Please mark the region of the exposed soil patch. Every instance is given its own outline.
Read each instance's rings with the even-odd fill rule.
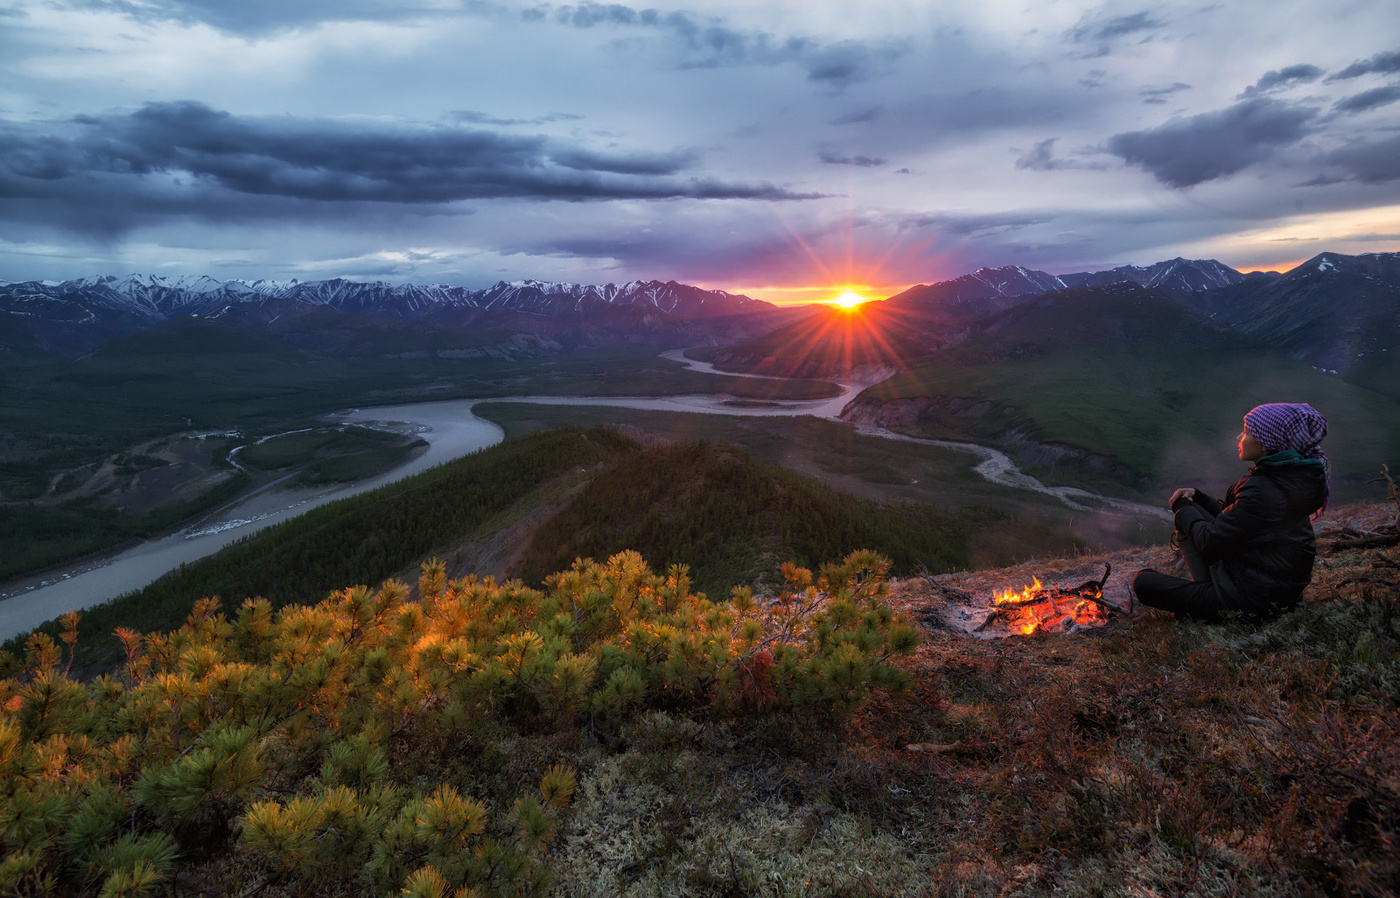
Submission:
[[[36,501],[36,505],[51,506],[77,498],[96,497],[103,504],[136,514],[145,514],[168,504],[193,500],[232,477],[236,472],[220,463],[228,447],[223,434],[205,435],[188,435],[166,437],[132,447],[103,461],[79,486],[58,491],[87,475],[90,469],[81,469],[56,478],[50,492]]]
[[[465,544],[454,552],[447,564],[449,578],[458,578],[471,574],[494,577],[498,582],[518,574],[523,557],[537,530],[576,497],[588,484],[584,481],[567,488],[552,498],[540,503],[501,529],[482,539]]]

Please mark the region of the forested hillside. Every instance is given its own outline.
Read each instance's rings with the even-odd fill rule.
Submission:
[[[408,576],[426,558],[440,554],[455,571],[458,549],[493,536],[548,501],[564,501],[542,524],[528,548],[505,574],[523,576],[534,587],[578,557],[606,558],[625,550],[637,551],[658,570],[686,563],[698,590],[724,596],[733,585],[775,586],[784,560],[815,567],[868,545],[880,545],[901,571],[962,569],[971,565],[970,543],[991,531],[1013,530],[1038,550],[1070,550],[1080,544],[1042,523],[986,508],[941,509],[914,503],[882,503],[853,497],[718,444],[694,443],[649,448],[606,427],[541,432],[514,439],[383,488],[326,505],[240,541],[213,556],[185,566],[137,592],[85,612],[79,664],[96,671],[121,655],[111,630],[120,625],[145,630],[177,627],[197,597],[218,596],[229,607],[251,597],[265,598],[274,609],[290,603],[313,602],[346,584],[373,584],[394,576]]]
[[[790,560],[811,567],[866,546],[878,546],[901,574],[913,573],[923,565],[933,570],[966,569],[972,564],[968,544],[976,534],[999,527],[1024,530],[1028,543],[1055,544],[1066,550],[1073,545],[1068,538],[1046,540],[1045,527],[987,508],[949,509],[914,503],[880,503],[837,492],[812,479],[754,459],[741,451],[715,443],[683,443],[641,450],[620,459],[597,476],[567,506],[537,530],[517,570],[530,582],[538,582],[549,573],[566,567],[575,557],[605,557],[623,548],[637,550],[653,565],[687,564],[699,589],[722,595],[731,585],[773,581],[779,563]]]
[[[635,448],[635,444],[601,427],[586,433],[556,431],[494,447],[380,489],[326,505],[234,544],[217,554],[185,566],[145,588],[84,613],[84,663],[103,665],[121,653],[109,636],[116,625],[144,630],[176,627],[199,596],[219,596],[231,605],[253,596],[265,598],[274,609],[288,603],[316,602],[331,590],[350,583],[375,583],[414,568],[421,560],[472,538],[483,524],[564,473],[610,461]]]

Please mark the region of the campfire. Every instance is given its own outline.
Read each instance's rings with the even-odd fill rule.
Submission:
[[[922,579],[944,600],[926,608],[921,617],[927,622],[964,635],[992,638],[1033,634],[1037,632],[1062,633],[1078,633],[1102,627],[1114,617],[1132,611],[1105,599],[1104,592],[1112,567],[1106,564],[1103,577],[1071,587],[1047,586],[1035,575],[1029,585],[995,588],[979,595],[946,585],[927,575]]]
[[[1047,588],[1035,576],[1031,585],[1019,589],[1011,588],[993,593],[993,608],[986,618],[975,630],[980,631],[999,620],[1011,632],[1029,635],[1041,630],[1056,632],[1072,632],[1101,626],[1108,622],[1110,615],[1121,610],[1103,600],[1103,587],[1107,580],[1112,567],[1106,564],[1104,576],[1098,581],[1091,580],[1071,589]]]

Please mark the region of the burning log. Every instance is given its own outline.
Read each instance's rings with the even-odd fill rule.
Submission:
[[[994,594],[995,605],[984,621],[973,632],[979,632],[996,622],[1002,622],[1011,630],[1027,636],[1039,630],[1055,630],[1070,632],[1103,625],[1113,614],[1129,613],[1103,599],[1103,591],[1112,567],[1106,563],[1102,579],[1091,580],[1072,588],[1045,587],[1036,577],[1031,585],[1020,590],[1010,589]]]

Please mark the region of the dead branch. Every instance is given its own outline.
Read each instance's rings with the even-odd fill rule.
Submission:
[[[1337,589],[1356,583],[1381,585],[1394,589],[1400,589],[1400,585],[1392,581],[1377,577],[1359,576],[1343,580],[1336,584]]]
[[[1100,597],[1088,593],[1076,595],[1076,597],[1089,601],[1108,610],[1112,614],[1132,614],[1130,610],[1121,607],[1108,602]]]
[[[1400,534],[1395,535],[1383,535],[1363,539],[1337,540],[1326,546],[1327,553],[1332,554],[1343,551],[1383,548],[1400,545]]]
[[[919,576],[931,589],[945,600],[965,604],[972,601],[972,595],[966,592],[939,582],[923,563],[919,563]]]
[[[1400,507],[1400,488],[1392,477],[1386,464],[1382,463],[1381,466],[1382,477],[1367,481],[1367,483],[1374,483],[1385,482],[1388,486],[1388,497]]]
[[[980,632],[997,620],[1004,618],[1008,615],[1008,606],[997,606],[991,610],[987,617],[981,624],[974,628],[973,632]]]
[[[1392,477],[1386,464],[1381,463],[1381,478],[1369,481],[1367,483],[1384,482],[1387,484],[1388,497],[1397,505],[1397,513],[1395,523],[1395,530],[1400,534],[1400,487],[1397,486],[1396,480]]]
[[[1071,597],[1089,601],[1107,610],[1112,614],[1130,614],[1131,612],[1102,599],[1103,589],[1107,582],[1111,573],[1111,565],[1105,562],[1105,571],[1103,576],[1098,580],[1087,581],[1079,586],[1071,589],[1054,589],[1047,591],[1066,598]]]
[[[1360,529],[1344,525],[1340,525],[1325,530],[1317,534],[1319,539],[1338,539],[1346,537],[1365,539],[1385,535],[1377,531]]]

